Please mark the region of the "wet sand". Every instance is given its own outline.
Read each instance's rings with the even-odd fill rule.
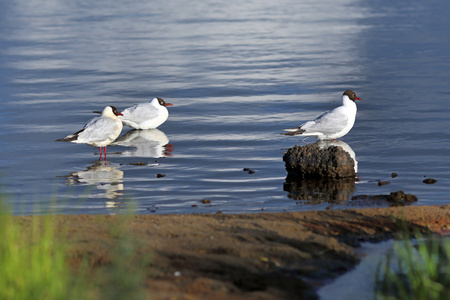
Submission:
[[[90,267],[95,269],[111,263],[112,257],[111,252],[116,244],[117,232],[123,230],[128,237],[139,243],[136,252],[139,260],[149,262],[146,268],[148,299],[317,299],[315,289],[358,264],[359,258],[355,250],[362,241],[381,241],[394,236],[406,225],[410,229],[418,229],[423,232],[446,234],[450,233],[450,205],[442,206],[420,206],[304,212],[239,214],[157,215],[109,216],[105,215],[67,215],[55,216],[60,229],[67,233],[64,237],[71,248],[71,264],[75,266],[79,264],[82,257],[88,257]],[[26,225],[30,223],[30,217],[16,217],[17,222]]]

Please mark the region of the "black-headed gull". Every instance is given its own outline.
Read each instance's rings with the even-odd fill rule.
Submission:
[[[114,106],[106,106],[100,116],[89,120],[81,130],[73,134],[71,134],[61,139],[55,140],[58,142],[62,141],[76,143],[84,143],[92,146],[99,147],[100,153],[100,160],[102,156],[102,151],[101,147],[104,147],[105,159],[106,161],[106,147],[119,136],[122,130],[123,126],[122,122],[119,118],[121,115]]]
[[[360,100],[352,90],[347,90],[343,93],[342,100],[342,105],[320,115],[316,119],[307,122],[295,128],[283,129],[290,132],[283,134],[285,135],[297,135],[306,137],[311,136],[317,137],[320,140],[329,140],[339,138],[347,134],[352,128],[356,119],[357,108],[355,100]]]
[[[166,107],[174,105],[166,102],[160,98],[154,98],[148,103],[143,103],[134,105],[122,111],[122,116],[120,118],[124,124],[130,127],[137,129],[152,129],[156,128],[162,124],[168,119],[169,113]]]

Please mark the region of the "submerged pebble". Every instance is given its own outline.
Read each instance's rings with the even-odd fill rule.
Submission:
[[[256,172],[252,169],[248,168],[244,168],[243,171],[248,172],[250,174],[252,174]]]
[[[401,191],[393,192],[392,192],[388,195],[360,195],[354,196],[350,199],[355,200],[357,200],[362,201],[360,200],[379,201],[385,201],[392,204],[394,206],[401,206],[408,205],[414,202],[418,201],[418,199],[415,195],[411,194],[407,194],[403,191],[399,190]]]
[[[145,166],[149,164],[146,162],[136,162],[134,163],[129,163],[129,165],[140,166]]]
[[[433,178],[428,178],[424,180],[423,179],[423,183],[428,184],[433,184],[437,182],[437,180]]]

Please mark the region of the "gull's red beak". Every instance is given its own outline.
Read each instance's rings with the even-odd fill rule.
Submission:
[[[358,97],[356,97],[356,100],[362,101],[362,99]]]
[[[124,115],[120,112],[119,111],[117,115],[119,116],[123,116]]]
[[[166,103],[165,107],[166,105],[166,107],[169,106],[173,106],[173,104],[171,103]]]

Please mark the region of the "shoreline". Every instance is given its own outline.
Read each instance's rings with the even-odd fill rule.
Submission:
[[[147,299],[317,299],[316,289],[355,267],[360,260],[356,250],[362,242],[379,242],[393,237],[403,229],[418,230],[424,233],[450,234],[450,205],[436,206],[418,206],[354,209],[323,211],[237,214],[132,215],[53,215],[58,233],[63,233],[62,238],[70,247],[69,258],[71,266],[78,266],[87,257],[89,268],[96,269],[109,265],[114,259],[111,252],[115,247],[119,231],[137,243],[135,254],[140,261],[149,262],[145,269]],[[44,218],[44,216],[17,216],[13,219],[22,226],[29,227],[33,218]]]

